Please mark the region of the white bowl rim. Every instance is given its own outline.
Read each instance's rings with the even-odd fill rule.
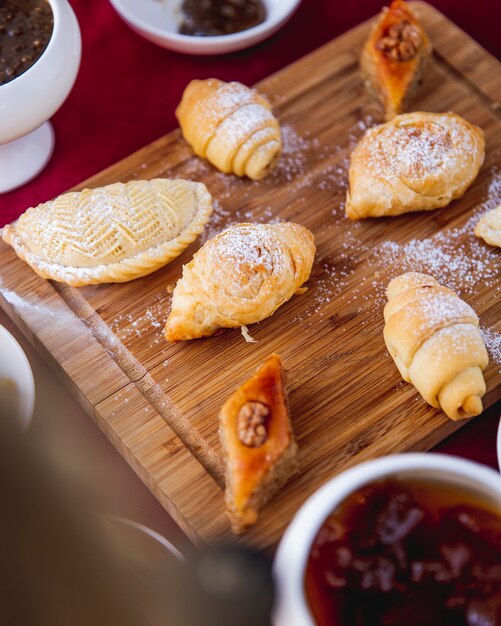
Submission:
[[[229,46],[233,43],[243,43],[248,40],[257,38],[278,26],[297,9],[302,0],[288,0],[283,2],[283,6],[288,8],[280,13],[272,20],[267,16],[263,22],[257,25],[239,32],[233,33],[227,35],[209,36],[198,36],[186,35],[174,32],[157,27],[142,19],[122,3],[122,0],[109,0],[117,12],[129,23],[157,38],[179,43],[191,43],[193,48],[197,47],[206,49],[220,47],[223,43]]]
[[[390,455],[367,461],[346,470],[328,481],[309,497],[299,510],[286,530],[279,544],[273,565],[273,573],[277,584],[278,596],[275,608],[273,623],[277,626],[290,622],[290,626],[315,626],[307,604],[304,588],[304,573],[311,546],[321,526],[330,513],[349,495],[362,486],[376,480],[394,475],[407,474],[411,471],[421,474],[438,472],[437,478],[446,481],[454,478],[468,482],[473,489],[477,489],[488,497],[499,501],[501,507],[501,481],[499,473],[490,468],[468,460],[444,454],[429,453],[407,453]],[[294,615],[294,621],[284,621],[284,615]]]
[[[29,76],[35,68],[55,44],[56,35],[60,28],[61,17],[60,16],[60,0],[48,0],[53,16],[53,27],[48,44],[38,59],[25,71],[14,79],[0,86],[0,93],[7,91],[7,88],[14,84],[18,86],[22,80],[29,80]],[[28,74],[28,78],[24,78],[27,76]]]
[[[168,552],[179,561],[186,561],[185,556],[169,541],[162,535],[156,531],[143,524],[127,518],[118,515],[106,514],[103,519],[131,527],[143,533],[148,536],[163,547]]]
[[[26,400],[27,402],[27,407],[25,413],[19,417],[23,431],[27,430],[31,423],[34,411],[35,395],[35,383],[33,373],[28,359],[24,351],[17,340],[15,338],[4,326],[0,324],[0,336],[3,336],[17,354],[19,358],[26,375],[26,379],[30,388],[29,395]]]
[[[501,417],[500,415],[500,419],[497,432],[497,460],[500,471],[501,471]]]

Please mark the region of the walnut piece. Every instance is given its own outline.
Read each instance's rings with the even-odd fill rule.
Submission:
[[[238,436],[240,441],[245,445],[249,447],[259,447],[266,441],[267,437],[266,421],[270,413],[269,407],[261,402],[253,401],[249,401],[242,406],[238,414],[237,421]]]
[[[421,35],[418,29],[406,20],[403,20],[393,25],[388,28],[387,34],[378,41],[377,46],[383,53],[393,60],[403,62],[411,60],[416,54],[423,42]]]

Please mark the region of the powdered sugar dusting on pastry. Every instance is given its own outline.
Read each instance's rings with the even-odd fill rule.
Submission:
[[[438,294],[428,298],[425,297],[420,301],[423,319],[427,320],[425,325],[431,327],[442,326],[447,323],[464,317],[476,319],[477,317],[472,308],[465,302],[455,295],[449,294]]]
[[[434,179],[439,179],[441,175],[440,170],[463,166],[465,155],[472,159],[479,149],[475,136],[465,130],[467,127],[463,120],[447,115],[435,115],[434,118],[418,124],[414,122],[412,115],[408,115],[409,120],[398,125],[385,125],[370,131],[374,143],[369,155],[369,162],[384,179],[401,178],[411,181],[417,181],[424,177],[432,175]]]
[[[236,272],[241,275],[249,277],[249,281],[257,276],[260,281],[267,275],[274,274],[278,275],[286,270],[288,258],[284,256],[284,252],[276,232],[265,225],[249,224],[240,224],[226,230],[215,239],[207,242],[207,252],[212,261],[215,272]]]

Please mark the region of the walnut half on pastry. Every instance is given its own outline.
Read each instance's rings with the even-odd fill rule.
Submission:
[[[279,124],[272,112],[269,102],[255,90],[237,82],[226,83],[217,79],[192,80],[186,88],[176,112],[183,136],[198,156],[205,158],[221,171],[260,180],[265,175],[282,148],[282,142]]]
[[[388,302],[384,310],[385,327],[384,337],[388,350],[405,381],[412,384],[429,404],[444,411],[451,419],[456,420],[478,415],[482,412],[482,397],[485,393],[486,387],[482,372],[488,365],[488,354],[480,331],[478,317],[472,308],[451,290],[441,285],[433,277],[423,274],[410,272],[393,279],[387,287]]]
[[[105,187],[66,193],[52,200],[29,209],[16,221],[3,229],[3,240],[14,248],[17,255],[42,277],[77,286],[110,282],[124,282],[149,274],[178,256],[202,231],[212,212],[212,198],[204,184],[181,180],[154,179],[111,184]]]
[[[293,223],[283,222],[274,224],[258,224],[242,223],[230,227],[206,242],[189,263],[183,267],[182,276],[176,284],[173,294],[171,311],[165,327],[165,336],[170,342],[212,336],[219,328],[234,328],[260,321],[270,316],[296,293],[301,293],[301,286],[309,277],[315,253],[314,239],[312,233],[304,227]]]
[[[414,112],[397,116],[389,122],[369,129],[352,152],[349,173],[349,185],[346,202],[346,215],[353,220],[368,217],[393,216],[408,212],[430,210],[446,206],[453,200],[461,197],[476,177],[483,162],[485,154],[484,132],[455,113],[436,113]]]

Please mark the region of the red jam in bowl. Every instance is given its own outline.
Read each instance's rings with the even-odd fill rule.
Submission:
[[[316,536],[308,560],[305,577],[305,590],[311,613],[319,626],[501,626],[501,511],[495,504],[482,501],[472,493],[445,483],[392,479],[370,483],[349,496],[327,519]]]

